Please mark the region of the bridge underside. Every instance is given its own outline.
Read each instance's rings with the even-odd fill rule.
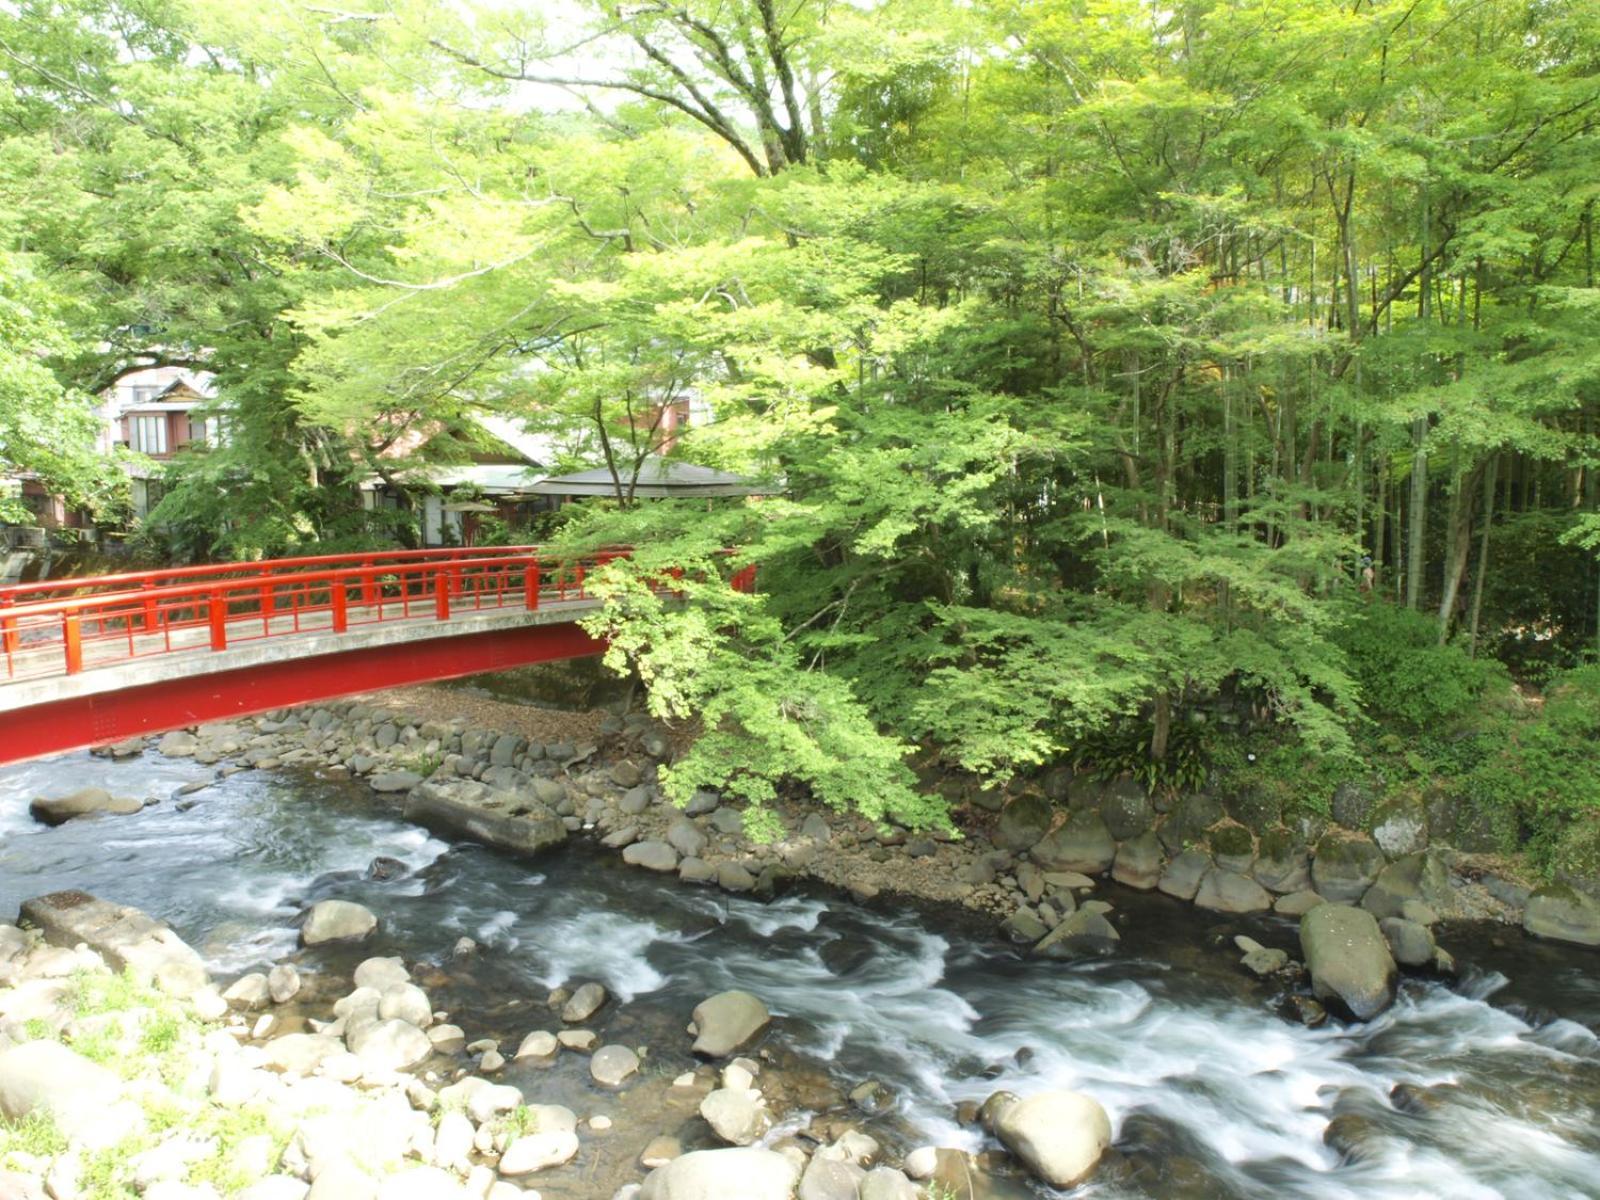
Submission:
[[[567,615],[540,624],[485,622],[483,629],[453,631],[447,636],[410,638],[273,660],[249,655],[225,664],[226,655],[208,655],[189,664],[189,670],[143,681],[123,680],[120,686],[35,702],[0,712],[0,765],[164,731],[383,688],[427,682],[600,653],[605,645],[590,636]],[[100,672],[90,671],[71,679],[81,685]],[[57,679],[54,691],[72,691]]]

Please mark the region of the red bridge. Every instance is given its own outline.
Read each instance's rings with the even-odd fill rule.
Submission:
[[[145,734],[364,691],[599,653],[605,648],[575,622],[600,607],[584,586],[590,572],[627,551],[561,558],[532,546],[338,555],[211,565],[30,584],[0,589],[0,764]],[[749,567],[733,581],[746,590],[752,583]]]

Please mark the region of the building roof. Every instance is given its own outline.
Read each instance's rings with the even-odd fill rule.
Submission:
[[[641,467],[632,495],[638,499],[691,498],[767,494],[772,491],[742,476],[679,460],[650,456]],[[615,496],[617,488],[611,470],[605,466],[544,480],[528,489],[537,494],[571,496]],[[626,469],[618,468],[626,488],[629,475]]]
[[[530,493],[544,476],[538,469],[520,464],[469,464],[435,465],[402,472],[402,476],[425,480],[441,489],[450,489],[472,485],[488,495],[517,495]],[[383,479],[375,475],[364,480],[361,486],[369,490],[378,490],[385,486]]]

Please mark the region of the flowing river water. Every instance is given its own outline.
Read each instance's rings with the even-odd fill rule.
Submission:
[[[1283,1019],[1263,985],[1240,974],[1228,936],[1245,929],[1269,944],[1295,947],[1291,922],[1220,920],[1164,898],[1111,889],[1124,938],[1119,956],[1075,965],[1027,959],[994,941],[991,931],[945,911],[803,891],[769,904],[686,887],[577,844],[530,863],[473,846],[452,846],[400,820],[359,786],[285,773],[242,772],[180,801],[176,788],[211,776],[209,769],[152,754],[124,764],[80,755],[0,771],[0,919],[31,895],[72,887],[137,906],[165,919],[225,976],[297,954],[294,920],[308,901],[334,895],[368,904],[383,920],[376,952],[441,964],[429,989],[472,1037],[554,1027],[544,999],[550,987],[598,978],[622,1002],[603,1009],[596,1027],[605,1040],[651,1046],[650,1069],[631,1110],[625,1098],[596,1096],[580,1066],[537,1072],[514,1063],[508,1078],[537,1099],[593,1111],[604,1100],[638,1136],[675,1131],[663,1081],[690,1065],[683,1022],[704,996],[734,986],[760,994],[778,1017],[775,1040],[783,1055],[821,1067],[845,1088],[870,1077],[890,1086],[897,1104],[873,1129],[893,1143],[980,1147],[982,1134],[955,1121],[956,1105],[999,1089],[1077,1088],[1101,1100],[1112,1116],[1119,1156],[1078,1194],[1099,1197],[1600,1197],[1600,956],[1525,942],[1519,931],[1463,930],[1441,937],[1464,965],[1456,986],[1409,981],[1396,1008],[1365,1027],[1307,1029]],[[27,816],[29,798],[91,785],[162,800],[138,814],[44,828]],[[631,1150],[610,1164],[539,1180],[545,1197],[607,1199],[616,1181],[635,1177]],[[1344,1113],[1361,1133],[1361,1153],[1343,1158],[1323,1143],[1329,1120]],[[1396,1084],[1455,1085],[1404,1112],[1389,1099]],[[363,877],[375,855],[401,859],[409,872],[388,882]],[[449,962],[452,944],[466,934],[483,945],[465,967]],[[303,953],[302,969],[349,964]],[[992,1194],[1033,1195],[1019,1181]]]

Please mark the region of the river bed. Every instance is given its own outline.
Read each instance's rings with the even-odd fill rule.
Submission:
[[[1308,1029],[1282,1019],[1269,988],[1239,972],[1229,938],[1238,931],[1293,950],[1294,924],[1280,918],[1221,919],[1168,899],[1109,887],[1123,939],[1118,956],[1077,965],[1027,959],[994,941],[991,931],[949,911],[800,890],[769,904],[681,885],[578,843],[530,863],[474,846],[452,846],[398,819],[361,784],[248,770],[178,800],[178,787],[213,777],[211,769],[152,753],[124,763],[79,754],[0,771],[0,916],[10,917],[24,898],[71,886],[163,917],[225,977],[295,956],[304,970],[349,965],[337,956],[297,951],[295,920],[308,901],[334,896],[366,903],[383,921],[379,942],[362,950],[440,964],[437,994],[468,1032],[512,1039],[553,1022],[544,1000],[550,988],[597,978],[619,999],[594,1024],[604,1039],[651,1046],[651,1068],[634,1101],[597,1095],[581,1069],[514,1067],[508,1079],[543,1101],[620,1109],[618,1147],[539,1183],[545,1197],[604,1198],[632,1168],[628,1146],[674,1116],[646,1098],[690,1061],[682,1026],[695,1002],[730,986],[760,994],[778,1018],[775,1045],[797,1061],[821,1063],[843,1089],[877,1078],[897,1097],[894,1112],[874,1119],[886,1141],[979,1148],[982,1134],[955,1121],[956,1106],[999,1089],[1073,1088],[1095,1096],[1111,1113],[1119,1156],[1077,1195],[1099,1197],[1547,1197],[1600,1195],[1600,956],[1530,943],[1515,931],[1462,930],[1441,939],[1464,966],[1456,986],[1410,981],[1393,1010],[1364,1027]],[[162,801],[138,814],[40,827],[26,813],[31,796],[93,785]],[[1402,1112],[1389,1099],[1395,1085],[1453,1085],[1422,1111]],[[1363,1132],[1354,1160],[1324,1145],[1324,1129],[1343,1113]],[[408,873],[388,882],[363,877],[378,855],[400,859]],[[483,946],[465,965],[450,962],[451,946],[465,934]]]

